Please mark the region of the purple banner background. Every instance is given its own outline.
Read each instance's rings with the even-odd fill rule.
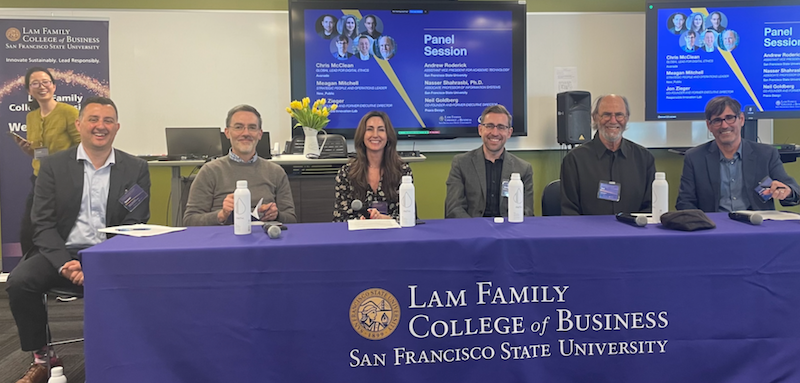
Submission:
[[[0,29],[5,33],[0,53],[0,124],[3,128],[26,137],[26,119],[29,97],[24,85],[24,76],[27,69],[36,66],[48,68],[55,78],[56,89],[55,96],[57,100],[78,107],[82,99],[96,95],[109,96],[108,33],[109,21],[16,19],[0,19]],[[1,134],[0,140],[0,228],[2,232],[2,270],[8,272],[17,264],[21,256],[19,244],[19,227],[25,207],[25,200],[31,189],[30,178],[32,174],[31,158],[18,148],[9,134]]]

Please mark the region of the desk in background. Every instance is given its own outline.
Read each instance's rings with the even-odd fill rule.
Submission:
[[[248,236],[234,236],[232,227],[194,227],[182,232],[152,238],[115,237],[82,253],[87,280],[85,295],[86,376],[90,382],[368,382],[489,382],[753,382],[800,381],[800,253],[800,223],[767,221],[759,227],[730,220],[723,213],[710,214],[718,229],[688,233],[667,230],[653,224],[641,229],[616,222],[612,216],[528,218],[521,224],[496,224],[485,218],[436,220],[412,228],[349,232],[345,223],[294,224],[276,241],[257,231]],[[354,330],[350,307],[356,301],[355,329],[366,323],[396,327],[381,340],[367,339]],[[396,303],[380,290],[371,311],[363,292],[378,288],[396,297]],[[521,318],[518,334],[511,333],[515,317]]]
[[[347,163],[350,158],[308,159],[301,155],[282,155],[273,157],[270,161],[282,166],[287,173],[292,191],[297,217],[300,222],[331,222],[334,202],[334,178],[338,168]],[[183,194],[189,191],[183,184],[180,170],[182,166],[201,166],[208,161],[202,160],[182,160],[178,161],[148,161],[148,166],[161,167],[171,167],[170,217],[172,226],[182,226],[184,207],[182,201]],[[413,157],[402,157],[403,161],[410,163],[425,161],[426,157],[421,155]]]

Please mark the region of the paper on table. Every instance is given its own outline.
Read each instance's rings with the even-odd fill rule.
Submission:
[[[751,213],[757,213],[761,215],[764,220],[788,221],[789,220],[800,220],[800,215],[792,212],[787,212],[767,210],[768,211],[745,211]]]
[[[348,221],[348,230],[352,231],[357,230],[382,229],[391,229],[400,228],[400,225],[393,219],[372,219],[358,220],[354,219]]]
[[[259,214],[258,212],[258,208],[262,205],[263,201],[263,197],[262,197],[255,206],[251,214],[256,220],[260,220]]]
[[[158,225],[142,224],[136,224],[132,225],[129,225],[110,227],[98,230],[101,232],[111,234],[118,234],[139,237],[146,237],[159,235],[179,231],[185,230],[185,227],[171,227]]]

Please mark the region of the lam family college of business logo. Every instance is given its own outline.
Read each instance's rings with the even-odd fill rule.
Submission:
[[[21,36],[21,33],[19,29],[12,27],[8,29],[7,30],[5,34],[5,35],[8,40],[14,42],[19,40]]]
[[[366,339],[375,340],[380,340],[385,338],[392,334],[399,324],[400,316],[400,309],[398,301],[392,294],[385,290],[377,288],[372,288],[359,293],[351,304],[349,314],[351,324],[356,332]]]

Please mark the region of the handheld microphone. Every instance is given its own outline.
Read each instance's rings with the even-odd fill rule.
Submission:
[[[634,226],[643,227],[647,224],[647,217],[642,215],[636,216],[631,215],[633,214],[625,213],[619,213],[615,216],[618,221]]]
[[[753,225],[760,225],[763,221],[763,216],[760,214],[755,212],[737,211],[728,213],[729,218],[737,221],[745,223],[749,223]]]
[[[358,199],[352,200],[351,207],[354,213],[358,213],[362,211],[364,208],[363,202]],[[365,219],[369,219],[371,215],[367,214],[364,215]]]
[[[276,239],[281,237],[281,229],[277,225],[265,224],[263,227],[264,232],[272,239]]]

